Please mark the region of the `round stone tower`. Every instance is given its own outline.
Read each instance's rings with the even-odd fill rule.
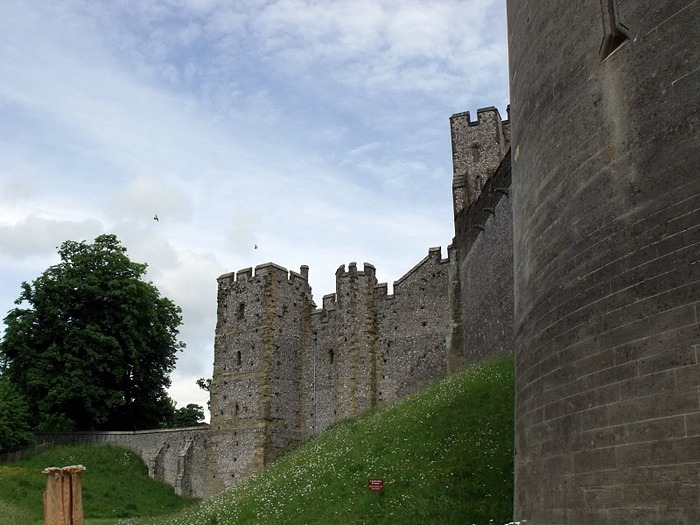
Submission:
[[[700,523],[700,97],[700,2],[693,0],[662,1],[572,0],[508,0],[514,216],[516,402],[515,517],[535,524]]]

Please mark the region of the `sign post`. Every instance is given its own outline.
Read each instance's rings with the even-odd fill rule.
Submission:
[[[384,491],[384,480],[382,479],[375,479],[372,478],[368,479],[368,487],[369,491],[376,492],[380,492]]]

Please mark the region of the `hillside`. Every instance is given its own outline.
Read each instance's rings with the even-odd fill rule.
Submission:
[[[46,476],[40,472],[48,466],[63,466],[82,463],[88,469],[82,474],[83,502],[86,518],[91,518],[88,523],[95,523],[94,519],[106,520],[171,513],[193,504],[194,500],[176,496],[172,487],[149,479],[146,467],[140,457],[131,451],[108,446],[79,445],[54,447],[10,465],[0,466],[0,524],[5,525],[27,525],[37,523],[43,516],[42,496],[46,485]],[[99,521],[110,523],[114,521]]]
[[[513,359],[505,358],[478,365],[439,383],[402,403],[335,426],[316,439],[278,461],[250,480],[181,514],[157,519],[143,519],[124,523],[189,525],[260,524],[435,524],[484,524],[509,522],[512,514],[513,468]],[[383,479],[384,491],[368,491],[368,478]]]

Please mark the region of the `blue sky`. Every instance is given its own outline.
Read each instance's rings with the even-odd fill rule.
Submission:
[[[216,306],[216,279],[220,274],[271,261],[295,271],[306,263],[317,305],[323,295],[334,292],[334,270],[350,261],[374,263],[380,281],[393,283],[437,245],[445,249],[452,240],[450,114],[495,105],[504,117],[508,99],[505,0],[234,0],[61,0],[5,1],[0,3],[0,314],[10,310],[24,280],[31,281],[57,260],[56,247],[65,240],[91,240],[101,233],[116,233],[134,261],[149,264],[148,279],[184,309],[181,339],[187,344],[172,378],[171,395],[181,407],[192,401],[206,406],[206,395],[194,384],[197,377],[211,377]]]

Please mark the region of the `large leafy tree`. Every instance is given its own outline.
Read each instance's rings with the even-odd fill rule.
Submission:
[[[172,417],[173,405],[166,393],[175,364],[177,351],[184,346],[178,339],[178,329],[182,321],[181,309],[170,300],[162,296],[153,284],[142,279],[147,265],[132,262],[115,235],[98,236],[93,243],[66,241],[59,247],[60,263],[50,267],[32,283],[22,283],[17,305],[5,318],[6,330],[0,345],[0,362],[4,362],[6,376],[25,396],[34,417],[34,425],[41,430],[140,429],[157,427]]]

